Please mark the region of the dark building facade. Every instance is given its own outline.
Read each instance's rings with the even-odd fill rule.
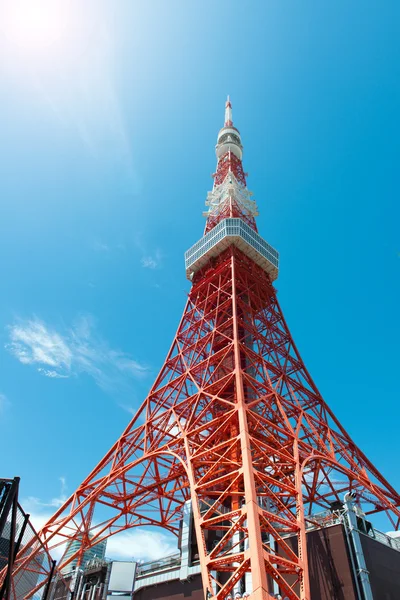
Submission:
[[[400,552],[389,547],[385,544],[369,536],[363,535],[361,538],[362,547],[370,577],[372,592],[374,600],[391,600],[400,599]]]

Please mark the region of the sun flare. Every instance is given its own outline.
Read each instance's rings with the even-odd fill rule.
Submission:
[[[71,6],[69,0],[0,0],[0,27],[8,41],[26,50],[31,50],[48,48],[62,41],[65,36],[70,15]]]

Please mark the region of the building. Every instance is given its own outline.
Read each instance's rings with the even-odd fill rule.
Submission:
[[[307,531],[307,546],[309,566],[311,600],[363,600],[367,597],[371,600],[398,600],[400,596],[400,541],[373,529],[369,523],[367,528],[364,521],[359,521],[358,525],[359,529],[351,529],[346,508],[343,512],[315,515],[316,525]],[[199,561],[191,558],[192,545],[186,545],[177,555],[160,560],[138,565],[134,586],[133,599],[138,600],[204,600]],[[359,581],[360,561],[364,561],[363,571],[368,577],[371,594],[365,595]],[[290,537],[286,539],[290,546],[296,547],[297,539]],[[238,588],[237,597],[243,598],[246,590]],[[275,593],[278,598],[279,590],[276,586]]]
[[[336,511],[314,515],[314,526],[307,530],[307,547],[309,558],[311,600],[396,600],[400,599],[400,540],[375,530],[370,522],[360,516],[360,508],[350,500]],[[94,559],[88,563],[74,583],[74,600],[114,600],[116,595],[121,600],[176,600],[204,600],[196,540],[189,501],[181,529],[180,550],[175,554],[142,564]],[[360,580],[360,573],[368,577],[370,595],[366,597]],[[65,588],[60,586],[60,593],[54,595],[53,600],[65,600]],[[296,538],[290,536],[286,539],[289,546],[295,548],[297,543]],[[236,598],[245,598],[245,589],[238,587]],[[280,590],[275,588],[277,598]]]
[[[94,559],[104,559],[106,551],[107,540],[103,540],[103,541],[92,547],[86,550],[84,554],[81,563],[82,568],[90,561]],[[81,548],[81,541],[78,539],[71,541],[68,545],[66,550],[62,558],[62,562],[66,561]],[[76,568],[78,562],[78,558],[74,558],[71,562],[69,562],[66,566],[62,568],[62,573],[66,574],[72,571]]]

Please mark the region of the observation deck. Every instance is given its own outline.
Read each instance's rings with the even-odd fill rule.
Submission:
[[[224,219],[189,249],[185,254],[185,265],[187,278],[191,280],[194,274],[200,269],[213,257],[217,256],[230,245],[234,245],[250,258],[264,270],[268,273],[272,281],[276,280],[278,276],[279,256],[278,252],[271,246],[255,231],[240,218],[227,218]]]

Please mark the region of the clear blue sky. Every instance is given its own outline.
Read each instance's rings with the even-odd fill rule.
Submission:
[[[400,128],[400,5],[397,1],[275,2],[202,1],[96,2],[61,1],[62,21],[51,10],[49,0],[37,0],[51,11],[46,18],[11,10],[20,0],[0,4],[9,19],[0,18],[0,340],[1,476],[22,476],[21,494],[33,513],[46,517],[64,494],[70,494],[121,433],[158,372],[179,321],[189,286],[184,273],[183,252],[202,235],[204,202],[216,163],[214,148],[227,94],[231,95],[235,125],[240,129],[245,148],[244,165],[260,211],[259,231],[280,253],[279,299],[298,347],[323,396],[362,449],[397,489],[400,485],[398,458],[399,406],[399,361],[400,221],[398,171]]]

